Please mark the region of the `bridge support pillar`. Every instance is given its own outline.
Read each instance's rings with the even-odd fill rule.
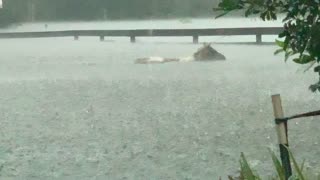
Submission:
[[[199,42],[199,37],[197,36],[193,36],[193,43],[196,44]]]
[[[78,34],[77,36],[76,34],[74,37],[74,40],[78,40],[79,38]]]
[[[105,37],[104,39],[104,36],[100,36],[100,41],[104,41]]]
[[[256,43],[260,44],[261,42],[262,44],[262,35],[261,34],[257,34],[256,37]]]
[[[131,43],[135,43],[136,41],[136,40],[135,36],[130,36],[130,41]]]

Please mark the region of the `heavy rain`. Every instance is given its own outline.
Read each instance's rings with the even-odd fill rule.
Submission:
[[[273,94],[281,94],[283,108],[286,116],[313,110],[320,104],[319,94],[311,92],[308,87],[317,80],[312,70],[306,70],[309,65],[299,65],[291,61],[284,62],[284,54],[273,55],[278,48],[274,42],[278,38],[277,34],[262,35],[262,42],[257,44],[255,35],[200,35],[195,43],[192,36],[136,36],[132,43],[129,36],[104,36],[102,40],[97,36],[59,36],[3,38],[11,33],[78,31],[183,29],[252,28],[282,27],[281,19],[274,21],[262,21],[257,15],[246,18],[240,13],[235,13],[215,19],[218,13],[212,10],[220,1],[174,0],[131,1],[103,0],[86,1],[12,0],[3,0],[0,5],[0,96],[0,179],[78,179],[143,180],[157,179],[170,180],[193,180],[226,179],[230,176],[238,177],[240,168],[239,160],[241,151],[245,154],[250,165],[263,177],[274,176],[274,168],[268,148],[278,154],[279,150],[271,99]],[[318,130],[320,123],[318,116],[303,120],[294,120],[289,123],[289,137],[290,147],[298,162],[305,160],[305,169],[319,174],[319,146],[320,136]],[[196,52],[205,45],[209,45],[215,50],[225,56],[225,60],[197,61],[193,59]],[[138,58],[149,58],[154,61],[175,60],[167,63],[135,63]]]

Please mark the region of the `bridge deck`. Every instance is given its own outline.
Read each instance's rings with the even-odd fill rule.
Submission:
[[[130,37],[131,42],[135,42],[135,38],[138,37],[164,36],[193,36],[193,42],[196,43],[198,42],[198,36],[221,36],[244,35],[256,35],[256,42],[259,43],[262,41],[262,35],[274,35],[278,34],[282,31],[282,27],[254,27],[252,28],[228,28],[206,29],[145,29],[123,30],[79,30],[57,31],[51,31],[29,32],[18,32],[0,33],[0,38],[32,38],[55,37],[74,37],[76,41],[81,36],[95,36],[100,37],[100,40],[104,40],[104,37],[116,37],[114,36],[123,37]]]

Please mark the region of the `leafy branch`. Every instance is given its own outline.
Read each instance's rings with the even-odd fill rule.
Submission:
[[[313,92],[320,91],[320,64],[319,66],[320,58],[320,1],[318,0],[223,0],[219,3],[218,8],[214,8],[215,11],[220,11],[224,12],[216,17],[220,17],[236,10],[245,10],[244,14],[247,17],[254,14],[259,14],[261,19],[265,21],[273,20],[277,20],[278,16],[277,15],[282,13],[286,15],[283,19],[283,31],[277,37],[285,39],[282,41],[276,39],[276,44],[281,48],[275,52],[275,54],[284,53],[284,60],[292,59],[295,63],[302,64],[310,64],[311,66],[316,65],[314,70],[319,76],[319,81],[316,83],[310,86],[310,88]],[[298,57],[294,56],[298,54]]]

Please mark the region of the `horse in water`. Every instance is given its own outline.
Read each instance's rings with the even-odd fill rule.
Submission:
[[[135,63],[138,64],[154,64],[172,62],[176,62],[195,61],[213,61],[226,60],[225,56],[220,53],[211,47],[210,44],[204,44],[204,46],[198,49],[193,55],[189,57],[179,58],[172,58],[156,57],[152,57],[140,58],[136,59]]]

